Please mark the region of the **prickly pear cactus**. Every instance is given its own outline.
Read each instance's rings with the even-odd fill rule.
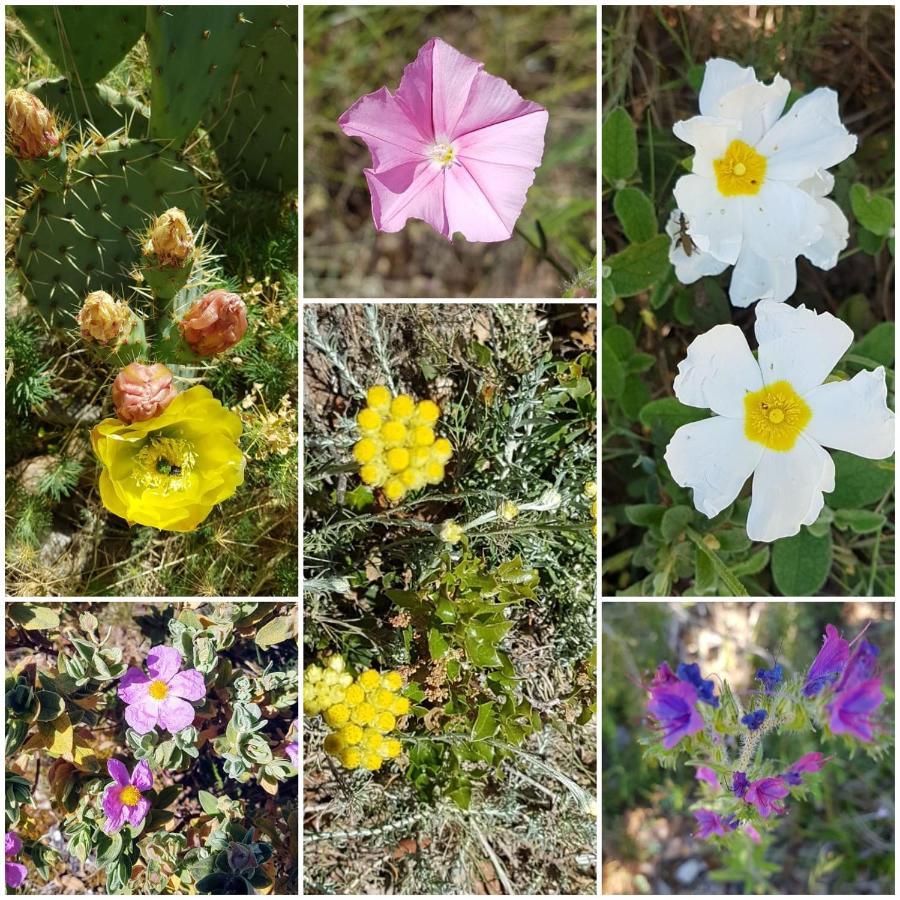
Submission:
[[[211,128],[211,136],[225,176],[242,186],[251,186],[285,193],[298,187],[298,91],[297,87],[298,15],[297,7],[266,6],[251,8],[256,31],[252,45],[243,47],[238,62],[238,78],[234,85],[228,84],[215,101],[207,119]]]
[[[232,79],[242,42],[250,36],[252,27],[249,17],[245,18],[241,7],[191,6],[148,6],[146,17],[146,41],[151,65],[151,133],[153,137],[180,146],[204,115],[210,102]]]
[[[39,98],[57,117],[75,128],[74,135],[78,137],[79,131],[87,137],[90,125],[99,134],[110,135],[124,128],[130,138],[148,138],[150,110],[137,100],[102,84],[73,88],[67,78],[41,79],[28,84],[25,89]]]
[[[16,5],[14,11],[32,38],[46,53],[52,62],[74,82],[89,85],[97,82],[121,61],[143,33],[145,20],[145,6],[78,5],[72,6],[36,6]]]
[[[140,260],[139,235],[146,229],[150,218],[175,205],[183,209],[193,223],[204,221],[205,209],[200,188],[190,167],[165,151],[157,141],[122,139],[87,146],[77,157],[65,191],[53,194],[38,191],[23,217],[16,252],[16,262],[25,295],[51,323],[69,328],[86,293],[98,289],[121,293],[130,283],[129,272]]]

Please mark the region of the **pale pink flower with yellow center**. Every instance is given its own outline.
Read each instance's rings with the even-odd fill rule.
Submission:
[[[194,719],[195,711],[189,702],[203,699],[206,695],[206,688],[203,676],[199,671],[192,669],[181,671],[182,657],[177,649],[161,645],[150,649],[147,659],[148,677],[140,668],[130,667],[119,682],[118,695],[126,704],[125,718],[129,726],[141,735],[151,732],[158,726],[174,734],[190,726]]]
[[[363,170],[371,193],[374,224],[379,231],[394,232],[401,230],[410,218],[420,218],[449,240],[458,231],[469,241],[501,241],[510,238],[542,157],[549,112],[538,104],[523,99],[506,81],[483,71],[483,64],[467,57],[439,38],[432,38],[420,50],[415,61],[407,65],[395,95],[384,87],[359,99],[337,121],[346,135],[363,138],[372,156],[373,168]]]
[[[114,782],[105,788],[102,800],[102,807],[107,819],[102,828],[108,834],[118,831],[126,822],[134,826],[139,826],[151,808],[151,802],[141,794],[153,787],[153,775],[146,760],[140,761],[135,767],[131,776],[123,763],[115,759],[108,759],[107,769]]]

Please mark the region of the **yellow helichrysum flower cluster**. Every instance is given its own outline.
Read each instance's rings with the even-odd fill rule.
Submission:
[[[304,712],[309,715],[322,715],[331,732],[325,739],[324,748],[329,755],[336,757],[346,769],[362,768],[372,771],[378,770],[385,760],[396,758],[401,752],[400,740],[387,735],[396,729],[398,719],[409,712],[410,700],[400,695],[404,683],[401,675],[394,671],[382,673],[370,668],[354,679],[345,670],[343,657],[333,656],[327,660],[324,668],[314,664],[307,667],[304,673]]]
[[[431,400],[416,401],[407,394],[394,395],[384,385],[373,385],[367,392],[367,405],[355,418],[361,437],[353,447],[353,455],[359,466],[359,475],[363,482],[373,487],[381,487],[389,502],[398,502],[409,492],[419,490],[427,484],[436,485],[443,481],[446,464],[452,456],[452,447],[446,438],[436,438],[434,428],[440,416],[440,408]]]
[[[591,500],[590,508],[591,514],[594,519],[594,524],[592,530],[595,537],[597,533],[597,486],[595,481],[589,481],[584,484],[583,491],[584,496]]]

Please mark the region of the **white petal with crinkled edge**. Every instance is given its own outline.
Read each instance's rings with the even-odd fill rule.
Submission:
[[[765,85],[761,83],[749,84],[739,87],[724,97],[718,106],[721,117],[738,119],[741,123],[741,128],[738,137],[751,146],[755,146],[774,125],[783,111],[790,89],[789,81],[777,74],[771,85]]]
[[[849,225],[846,217],[838,205],[829,199],[825,198],[817,198],[816,202],[818,207],[827,217],[823,225],[823,233],[820,239],[806,248],[802,254],[812,263],[821,269],[828,270],[834,267],[837,263],[840,252],[846,247],[849,239]]]
[[[826,383],[809,392],[804,398],[812,412],[812,418],[803,433],[824,446],[845,451],[870,459],[882,459],[891,456],[895,448],[895,428],[894,415],[887,405],[887,389],[884,368],[880,366],[873,371],[861,371],[848,381]]]
[[[817,314],[804,306],[794,307],[781,303],[766,301],[757,305],[755,331],[759,346],[758,359],[764,383],[769,384],[782,380],[788,380],[795,391],[802,396],[822,383],[846,351],[853,339],[853,332],[844,322],[829,313]]]
[[[718,514],[734,500],[760,460],[764,450],[762,445],[745,439],[743,421],[719,416],[683,425],[674,434],[665,451],[665,459],[674,480],[682,487],[693,489],[693,505],[709,519]]]
[[[722,157],[730,143],[741,135],[739,123],[735,121],[704,116],[696,116],[689,119],[676,122],[673,127],[673,133],[681,140],[691,145],[695,151],[692,163],[692,172],[705,178],[715,179],[713,161]]]
[[[729,264],[718,260],[704,249],[709,243],[708,237],[690,235],[690,222],[685,218],[688,232],[695,244],[690,256],[686,253],[678,237],[681,211],[677,209],[672,211],[665,230],[673,242],[669,249],[669,260],[675,269],[676,276],[682,284],[691,284],[704,276],[718,275],[727,268]]]
[[[756,147],[757,151],[767,157],[766,178],[780,181],[799,182],[812,176],[817,170],[836,165],[852,154],[857,147],[857,138],[849,133],[840,120],[836,92],[827,88],[819,88],[798,100],[786,114],[765,134]]]
[[[743,209],[744,246],[749,245],[754,252],[767,259],[793,260],[812,244],[819,240],[823,233],[822,220],[826,219],[826,212],[819,209],[815,198],[793,186],[767,180],[756,195],[738,197]]]
[[[673,386],[677,399],[686,405],[711,409],[720,415],[743,420],[745,414],[744,399],[746,393],[759,390],[763,384],[759,368],[741,331],[737,326],[721,324],[700,335],[689,345],[685,359],[678,364],[678,371]]]
[[[712,58],[706,61],[703,81],[701,86],[698,100],[701,113],[706,116],[719,116],[722,105],[729,94],[739,88],[747,85],[760,84],[752,67],[743,67],[731,60],[720,58]]]
[[[823,492],[834,490],[834,466],[829,454],[821,447],[801,434],[792,449],[786,452],[765,451],[756,467],[753,480],[751,505],[747,521],[747,533],[751,540],[768,542],[798,534],[801,525],[815,523],[824,504]]]
[[[743,241],[743,231],[741,205],[738,198],[725,198],[719,192],[713,179],[703,178],[697,175],[690,174],[681,177],[675,186],[674,193],[677,204],[691,222],[692,234],[709,239],[709,252],[718,259],[732,265],[737,260]]]
[[[736,307],[746,307],[758,300],[771,300],[777,302],[782,302],[792,295],[796,287],[797,274],[795,260],[766,260],[754,253],[746,244],[739,257],[732,274],[729,291],[730,302]]]
[[[824,197],[831,192],[834,186],[834,176],[828,170],[820,169],[812,176],[799,183],[796,187],[817,198]]]

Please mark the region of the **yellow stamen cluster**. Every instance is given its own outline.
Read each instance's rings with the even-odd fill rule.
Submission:
[[[354,458],[359,465],[359,475],[364,483],[373,487],[380,487],[389,502],[398,502],[409,492],[440,483],[444,477],[446,464],[452,456],[452,447],[446,438],[436,438],[434,428],[440,416],[440,408],[431,400],[416,401],[407,394],[394,395],[384,385],[373,385],[367,392],[367,406],[357,415],[356,422],[361,437],[353,447]]]
[[[343,657],[336,655],[327,659],[325,669],[313,663],[304,670],[304,712],[309,715],[321,714],[332,732],[324,740],[324,748],[328,754],[338,759],[344,768],[378,771],[385,760],[396,758],[402,750],[400,740],[387,736],[397,728],[397,719],[409,713],[410,700],[400,695],[404,682],[400,673],[393,671],[381,673],[373,669],[366,670],[355,679],[346,671]],[[329,673],[338,675],[337,679],[329,677]]]
[[[812,410],[787,380],[782,380],[766,386],[758,391],[745,394],[745,434],[747,438],[777,452],[786,452],[792,449],[799,436],[812,419]]]

